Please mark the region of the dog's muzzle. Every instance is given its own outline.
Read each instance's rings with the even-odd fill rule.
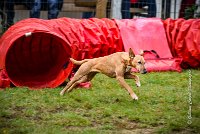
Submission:
[[[142,74],[146,74],[147,72],[147,70],[145,69],[140,73]]]

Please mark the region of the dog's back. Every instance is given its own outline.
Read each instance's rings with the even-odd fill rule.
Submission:
[[[82,60],[79,61],[72,58],[70,58],[71,62],[76,65],[82,65],[82,64],[87,62],[91,60],[97,60],[95,61],[101,60],[105,60],[105,62],[108,60],[112,60],[114,56],[114,59],[115,61],[119,59],[121,59],[121,55],[123,59],[124,58],[128,58],[128,53],[124,52],[116,52],[118,53],[113,53],[113,54],[102,57],[90,59],[86,59]],[[120,58],[115,58],[119,56],[120,56]]]
[[[78,61],[72,58],[69,59],[71,60],[73,64],[78,65],[82,65],[84,63],[89,61],[89,59],[85,59],[80,61]]]

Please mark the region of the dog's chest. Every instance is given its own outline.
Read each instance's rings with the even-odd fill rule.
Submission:
[[[125,69],[125,73],[130,72],[132,68],[131,66],[127,66]]]
[[[101,72],[102,73],[112,78],[115,78],[116,76],[116,72],[114,70],[107,68],[107,69]]]

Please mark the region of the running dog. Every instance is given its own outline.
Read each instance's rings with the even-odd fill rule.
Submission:
[[[112,78],[116,78],[120,85],[126,89],[134,100],[138,100],[138,99],[137,95],[133,92],[132,88],[126,83],[125,79],[134,79],[138,88],[140,85],[140,81],[138,76],[134,75],[131,71],[132,68],[136,68],[139,72],[143,74],[147,73],[147,71],[144,66],[145,62],[144,58],[143,57],[143,52],[138,55],[134,54],[131,48],[130,47],[129,52],[117,52],[107,56],[96,58],[90,59],[86,59],[79,61],[75,60],[71,58],[69,59],[76,65],[80,65],[79,69],[77,71],[71,81],[68,82],[66,86],[60,93],[60,95],[65,95],[63,94],[67,91],[68,92],[72,91],[74,87],[80,83],[88,81],[91,81],[97,73],[101,73],[106,75]]]

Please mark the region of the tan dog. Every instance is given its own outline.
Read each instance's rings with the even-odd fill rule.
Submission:
[[[144,58],[143,57],[143,52],[139,55],[134,55],[134,54],[131,48],[130,47],[129,53],[125,52],[120,52],[114,53],[110,55],[102,57],[91,59],[86,59],[81,61],[77,61],[71,58],[70,59],[73,63],[77,65],[81,65],[77,72],[75,74],[71,81],[69,81],[65,88],[60,92],[60,95],[62,95],[67,91],[68,92],[72,91],[75,86],[80,83],[88,81],[91,81],[94,76],[98,73],[102,73],[112,78],[116,78],[122,87],[124,87],[129,93],[134,100],[138,100],[138,99],[137,95],[133,92],[131,87],[125,82],[124,78],[127,79],[133,79],[136,81],[136,85],[140,87],[140,84],[139,77],[131,73],[131,69],[132,67],[137,69],[140,73],[147,73],[147,72],[144,66],[145,62]]]

